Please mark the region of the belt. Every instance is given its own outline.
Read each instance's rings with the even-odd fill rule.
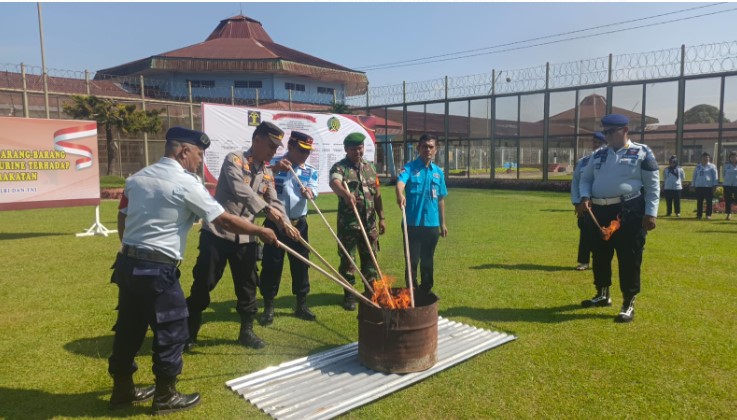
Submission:
[[[301,217],[294,219],[290,219],[290,223],[295,227],[302,221],[306,219],[306,216],[301,216]]]
[[[165,255],[162,253],[157,251],[133,247],[126,245],[123,248],[123,254],[129,257],[141,260],[152,262],[175,265],[178,265],[180,261]]]
[[[591,198],[591,202],[595,205],[605,206],[608,205],[620,204],[626,201],[628,201],[641,196],[640,190],[635,192],[617,197],[607,198]]]

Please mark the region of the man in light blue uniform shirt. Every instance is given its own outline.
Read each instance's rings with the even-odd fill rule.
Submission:
[[[420,289],[429,293],[434,285],[434,252],[440,236],[447,237],[448,231],[445,221],[445,199],[447,192],[443,170],[432,161],[437,153],[437,139],[434,135],[424,134],[420,137],[417,148],[420,155],[417,159],[405,165],[399,173],[396,188],[397,202],[401,209],[404,205],[407,220],[403,222],[407,224],[411,271],[413,282],[417,285],[417,266],[420,265],[421,279]]]
[[[585,270],[589,268],[591,249],[591,243],[592,239],[589,236],[590,230],[584,223],[583,213],[577,210],[576,212],[579,231],[579,238],[578,253],[576,270],[581,271]],[[571,202],[577,209],[580,205],[581,198],[579,191],[580,180],[581,174],[591,158],[590,154],[579,159],[576,163],[571,184]],[[592,137],[591,150],[594,151],[605,145],[606,141],[604,134],[598,131],[593,133]]]
[[[288,152],[271,160],[272,169],[275,173],[275,181],[277,196],[284,206],[291,224],[297,229],[304,240],[309,242],[307,218],[307,201],[318,195],[318,170],[305,162],[313,149],[313,138],[306,134],[293,130],[287,144]],[[285,250],[273,245],[264,245],[261,276],[259,288],[264,300],[264,312],[258,321],[263,325],[273,324],[274,312],[274,300],[278,292],[283,269]],[[303,320],[312,321],[317,318],[307,305],[307,298],[310,288],[307,264],[290,254],[289,259],[292,282],[292,292],[296,297],[295,316]],[[279,240],[290,248],[296,251],[305,258],[309,258],[309,250],[301,243],[290,238],[285,233],[278,233]],[[270,228],[273,222],[267,221],[265,225]],[[300,180],[295,179],[290,167]]]
[[[723,168],[723,182],[725,205],[726,220],[731,220],[731,208],[733,203],[737,202],[737,151],[731,151],[728,156],[728,161]]]
[[[199,393],[185,395],[178,393],[174,384],[183,367],[182,352],[189,335],[187,325],[188,310],[179,280],[180,272],[178,268],[185,251],[187,235],[197,216],[231,232],[256,235],[266,242],[273,243],[276,239],[274,232],[227,213],[210,195],[194,173],[202,162],[204,150],[211,144],[205,133],[174,126],[166,134],[165,156],[158,162],[145,168],[128,178],[119,208],[118,229],[123,246],[116,259],[112,281],[119,286],[118,311],[112,354],[109,359],[108,371],[113,376],[114,384],[110,402],[111,409],[153,399],[153,414],[163,414],[191,408],[200,402]],[[156,377],[155,388],[136,388],[131,375],[138,369],[134,359],[142,344],[149,326],[153,331],[153,371]]]
[[[713,198],[714,190],[718,182],[718,172],[716,166],[710,162],[710,155],[707,151],[701,154],[701,161],[694,170],[693,174],[691,187],[695,189],[697,201],[697,219],[701,219],[703,214],[704,200],[706,203],[706,219],[711,219],[713,207]]]
[[[601,227],[607,227],[615,220],[619,220],[622,226],[606,241],[590,217],[586,220],[593,232],[593,264],[594,282],[597,292],[593,298],[582,301],[584,307],[611,306],[610,290],[612,273],[611,263],[615,250],[618,260],[620,287],[623,297],[623,306],[614,321],[621,322],[633,321],[635,296],[640,292],[640,275],[644,246],[647,232],[655,228],[660,190],[658,165],[652,152],[646,145],[633,142],[628,137],[628,117],[618,114],[610,114],[602,118],[601,123],[609,146],[596,151],[582,173],[579,188],[581,198],[580,215],[591,209]]]

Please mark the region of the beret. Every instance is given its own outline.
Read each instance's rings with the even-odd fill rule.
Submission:
[[[602,126],[624,127],[629,124],[629,120],[626,116],[619,114],[610,114],[602,117],[601,122]]]
[[[290,143],[294,143],[299,147],[305,150],[313,150],[313,141],[314,141],[312,137],[304,133],[297,131],[292,131],[289,140]]]
[[[601,132],[599,131],[597,131],[593,133],[593,138],[601,142],[606,143],[607,143],[605,135]]]
[[[355,132],[350,134],[346,136],[343,142],[344,146],[357,146],[363,144],[363,143],[365,139],[365,135],[364,134]]]
[[[284,133],[279,127],[272,123],[267,121],[262,121],[256,128],[252,136],[265,136],[269,138],[275,145],[280,146],[282,145],[282,140],[284,136]]]
[[[175,127],[171,127],[166,133],[165,137],[167,141],[176,141],[193,144],[204,150],[208,148],[210,144],[210,140],[206,133],[177,126]]]

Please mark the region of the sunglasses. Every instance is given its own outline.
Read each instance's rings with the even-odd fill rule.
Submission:
[[[605,135],[609,135],[612,134],[617,131],[621,130],[625,127],[614,127],[616,128],[611,128],[603,130],[602,129],[602,133]]]

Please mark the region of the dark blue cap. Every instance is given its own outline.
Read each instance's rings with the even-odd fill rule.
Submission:
[[[601,132],[599,131],[597,131],[593,133],[593,138],[603,143],[607,143],[605,135]]]
[[[208,148],[210,144],[210,140],[206,133],[177,126],[178,127],[171,127],[166,133],[165,137],[167,141],[175,141],[193,144],[204,150]]]
[[[603,117],[602,116],[601,123],[602,126],[619,127],[626,127],[629,123],[629,119],[625,115],[619,114],[610,114]]]
[[[314,139],[310,136],[304,133],[297,131],[292,131],[289,139],[289,143],[295,144],[297,146],[305,150],[313,150],[313,145]]]

